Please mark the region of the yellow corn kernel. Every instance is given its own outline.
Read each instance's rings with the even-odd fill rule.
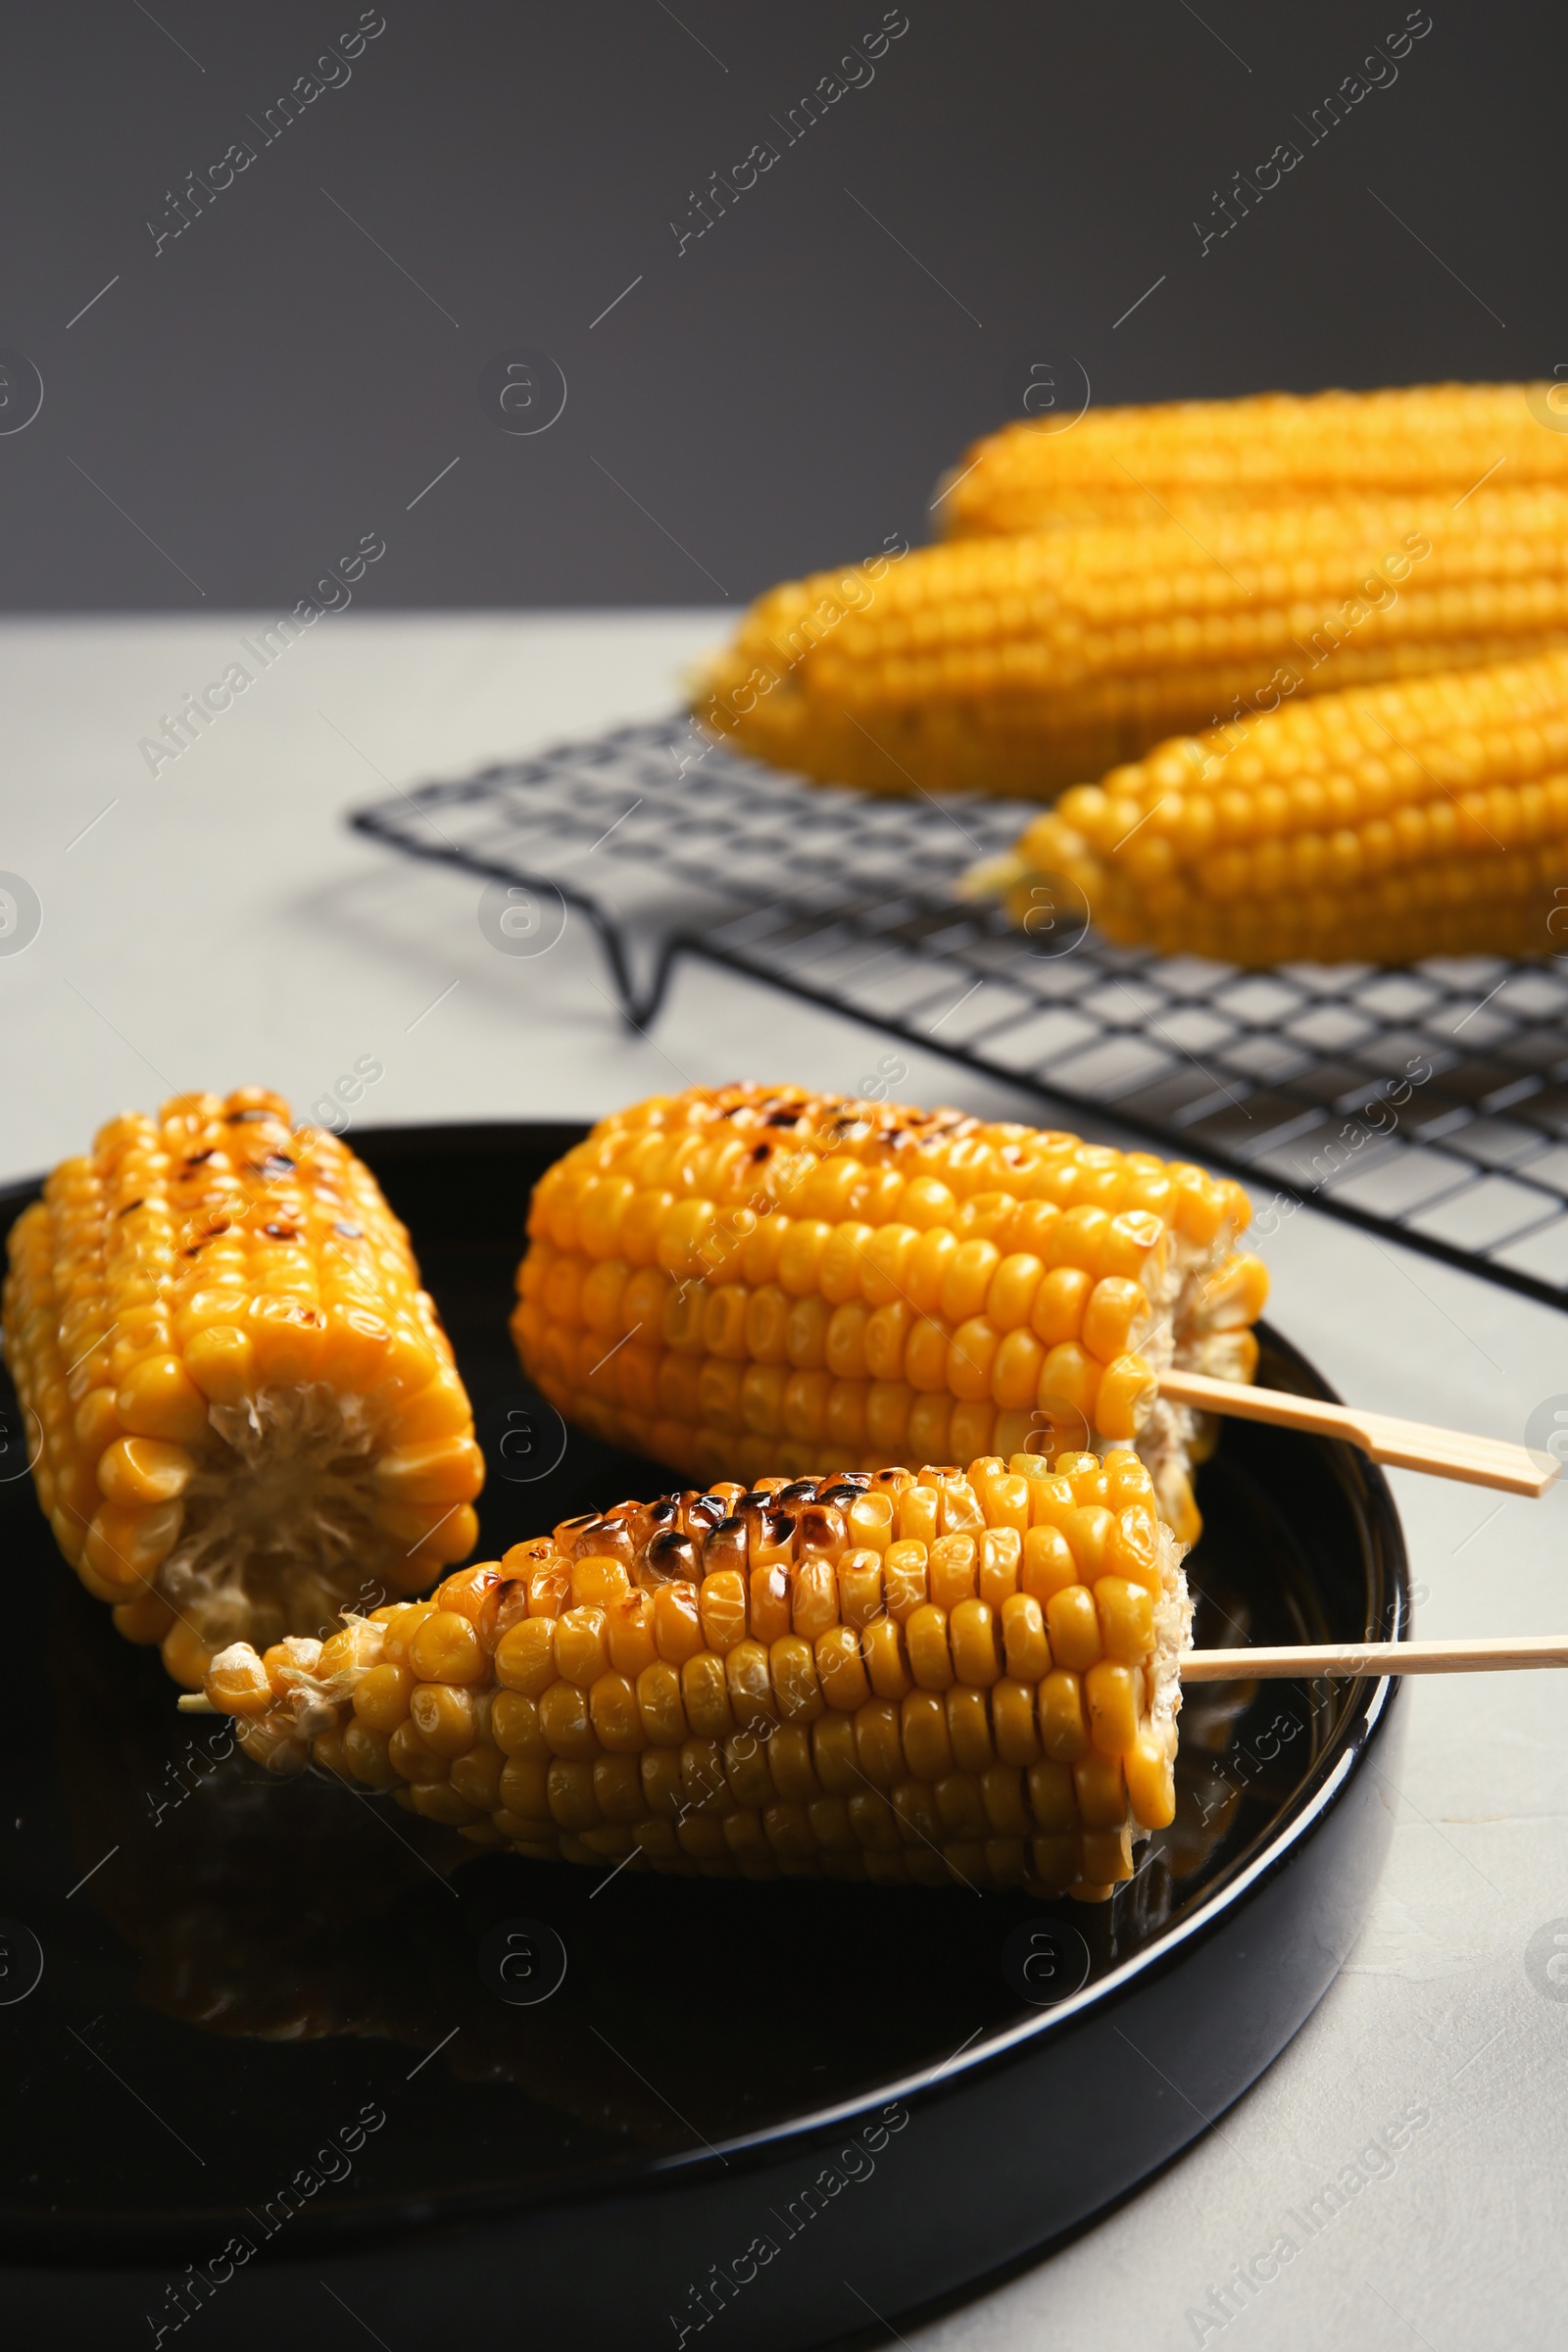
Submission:
[[[1070,1547],[1082,1581],[1093,1584],[1106,1570],[1108,1545],[1115,1529],[1114,1516],[1100,1502],[1076,1502],[1061,1522],[1061,1531]]]
[[[590,1757],[598,1752],[598,1741],[590,1714],[586,1693],[573,1684],[558,1680],[550,1685],[539,1699],[539,1724],[545,1740],[553,1754],[569,1760]]]
[[[976,1597],[959,1601],[950,1614],[948,1633],[956,1679],[965,1688],[987,1691],[1001,1677],[1000,1631],[995,1613],[989,1603]]]
[[[497,1681],[508,1689],[536,1699],[556,1679],[554,1644],[556,1618],[542,1615],[529,1617],[513,1624],[498,1642],[494,1655],[494,1668]]]
[[[172,1500],[183,1493],[195,1472],[195,1460],[185,1446],[151,1438],[121,1437],[105,1449],[97,1464],[97,1484],[108,1501],[129,1508],[144,1507]]]
[[[1079,1814],[1086,1830],[1117,1828],[1124,1822],[1126,1810],[1126,1790],[1119,1756],[1091,1752],[1073,1764],[1073,1780]]]
[[[208,1400],[177,1356],[144,1356],[132,1367],[112,1402],[120,1424],[130,1434],[188,1446],[202,1439],[208,1429]]]
[[[1094,1586],[1094,1597],[1099,1619],[1103,1652],[1107,1658],[1126,1665],[1138,1664],[1150,1654],[1153,1639],[1152,1604],[1149,1591],[1141,1584],[1113,1576],[1102,1576]]]
[[[946,1707],[940,1691],[919,1690],[909,1692],[902,1702],[900,1726],[901,1746],[909,1771],[918,1782],[935,1783],[952,1771],[954,1760]]]
[[[1071,1763],[1084,1755],[1089,1744],[1079,1675],[1057,1665],[1045,1679],[1039,1688],[1038,1706],[1041,1741],[1049,1758]]]
[[[867,1628],[862,1636],[862,1650],[871,1687],[879,1699],[902,1700],[912,1687],[912,1678],[902,1625],[890,1615]]]
[[[1142,1354],[1128,1353],[1113,1359],[1102,1376],[1096,1396],[1095,1419],[1102,1441],[1135,1440],[1142,1430],[1157,1397],[1157,1376]]]
[[[1142,1669],[1102,1658],[1089,1668],[1082,1682],[1088,1707],[1091,1740],[1099,1751],[1119,1756],[1126,1754],[1137,1741],[1143,1703]]]
[[[1045,1605],[1046,1626],[1052,1654],[1056,1663],[1076,1675],[1092,1667],[1103,1652],[1094,1594],[1083,1583],[1076,1583],[1054,1593]]]
[[[477,1731],[473,1702],[469,1691],[460,1684],[435,1681],[416,1683],[410,1700],[410,1719],[422,1741],[435,1755],[450,1758],[464,1754],[473,1743]]]
[[[1054,1662],[1041,1602],[1032,1593],[1016,1592],[1002,1603],[1001,1618],[1006,1675],[1021,1685],[1039,1684],[1051,1670]]]
[[[870,1695],[870,1685],[858,1632],[851,1625],[841,1625],[819,1635],[815,1644],[815,1666],[822,1694],[830,1707],[847,1715],[856,1713]]]
[[[419,1625],[409,1646],[409,1664],[418,1680],[463,1685],[480,1682],[486,1674],[487,1663],[476,1628],[466,1617],[452,1610],[436,1610]]]

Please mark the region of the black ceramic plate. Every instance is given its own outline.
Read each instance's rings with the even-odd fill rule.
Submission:
[[[1360,1925],[1386,1843],[1393,1685],[1196,1687],[1183,1713],[1179,1815],[1108,1906],[788,1882],[775,1886],[617,1877],[454,1851],[449,1834],[314,1777],[274,1785],[231,1752],[221,1726],[178,1716],[156,1655],[128,1648],[58,1558],[24,1476],[0,1482],[7,1595],[0,2038],[6,2103],[0,2305],[20,2342],[412,2347],[425,2345],[790,2347],[823,2343],[897,2318],[1078,2227],[1179,2151],[1260,2074],[1324,1993]],[[519,1378],[505,1329],[529,1185],[578,1130],[516,1126],[368,1133],[356,1140],[411,1228],[488,1440],[485,1551],[666,1480],[561,1425]],[[1200,1481],[1206,1533],[1191,1560],[1200,1643],[1403,1635],[1409,1598],[1399,1528],[1382,1476],[1346,1447],[1231,1422]],[[1285,1342],[1265,1336],[1262,1378],[1317,1396],[1330,1393]]]

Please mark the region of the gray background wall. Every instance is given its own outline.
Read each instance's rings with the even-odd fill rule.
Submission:
[[[365,607],[704,603],[876,548],[890,531],[929,537],[932,484],[968,437],[1020,409],[1032,365],[1052,368],[1062,402],[1131,398],[1544,372],[1568,357],[1562,291],[1564,25],[1561,12],[1431,0],[1432,29],[1314,145],[1311,114],[1407,17],[1404,0],[1101,0],[1037,6],[906,0],[908,28],[790,145],[790,112],[884,16],[882,2],[763,8],[720,0],[572,0],[570,5],[384,2],[385,27],[269,143],[267,112],[361,16],[355,0],[268,0],[268,6],[53,0],[12,10],[5,75],[3,345],[16,354],[0,423],[24,414],[36,368],[44,405],[25,429],[0,433],[0,596],[9,609],[286,607],[368,532],[388,551],[355,590]],[[566,381],[566,408],[546,432],[511,434],[480,404],[486,364],[521,345],[549,353]],[[1216,196],[1292,139],[1302,161],[1223,239]],[[699,239],[693,197],[767,140],[779,158]],[[255,159],[175,236],[171,197],[245,140]]]

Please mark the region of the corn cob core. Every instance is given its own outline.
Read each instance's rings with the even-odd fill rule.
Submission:
[[[64,1554],[131,1641],[159,1643],[171,1674],[195,1689],[214,1650],[240,1637],[266,1642],[322,1628],[355,1598],[416,1591],[473,1546],[482,1468],[466,1395],[407,1241],[368,1170],[330,1132],[293,1127],[281,1097],[248,1090],[172,1098],[155,1118],[127,1113],[101,1129],[90,1154],[63,1162],[12,1230],[4,1303],[5,1355],[23,1404],[42,1428],[34,1486]]]
[[[1568,397],[1559,383],[1448,384],[1360,392],[1329,391],[1304,397],[1281,394],[1091,410],[1068,427],[1048,418],[1013,421],[967,449],[937,508],[950,537],[1027,533],[1093,523],[1160,524],[1173,513],[1192,524],[1224,508],[1261,509],[1378,496],[1458,499],[1492,469],[1505,466],[1509,487],[1568,486]]]
[[[650,1101],[603,1121],[542,1178],[533,1195],[513,1328],[524,1369],[565,1417],[702,1480],[853,1468],[1134,1442],[1153,1469],[1160,1507],[1185,1542],[1199,1530],[1187,1471],[1192,1416],[1155,1398],[1157,1372],[1172,1362],[1230,1378],[1250,1378],[1267,1275],[1232,1245],[1250,1213],[1244,1190],[1193,1166],[1083,1144],[1070,1135],[785,1088],[738,1085]]]
[[[213,1705],[240,1719],[247,1752],[279,1773],[318,1761],[469,1838],[533,1857],[727,1877],[804,1876],[1102,1894],[1132,1874],[1131,1837],[1171,1823],[1180,1665],[1191,1622],[1179,1543],[1155,1516],[1150,1472],[1131,1452],[1062,1455],[1054,1474],[1037,1454],[949,1468],[718,1486],[581,1519],[447,1579],[431,1598],[354,1619],[327,1643],[236,1644],[215,1657],[204,1687]]]
[[[1011,863],[998,872],[1015,919],[1027,924],[1045,876],[1067,878],[1086,895],[1096,924],[1111,940],[1253,966],[1301,959],[1406,963],[1439,954],[1536,956],[1561,953],[1553,922],[1568,899],[1568,655],[1333,696],[1160,746],[1148,760],[1112,770],[1100,785],[1073,789],[1025,830]]]
[[[1195,532],[1174,521],[962,541],[917,551],[877,578],[864,566],[785,585],[760,598],[711,665],[693,707],[710,731],[761,758],[813,778],[889,792],[967,790],[1044,799],[1235,709],[1442,669],[1500,664],[1568,644],[1568,489],[1479,491],[1454,509],[1446,498],[1214,514]]]

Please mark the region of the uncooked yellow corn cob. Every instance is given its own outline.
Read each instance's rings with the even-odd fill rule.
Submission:
[[[432,1598],[354,1619],[326,1643],[236,1644],[215,1656],[203,1686],[211,1705],[239,1719],[248,1753],[278,1772],[319,1762],[484,1843],[535,1857],[724,1877],[815,1877],[1103,1894],[1132,1874],[1131,1838],[1172,1822],[1180,1659],[1192,1620],[1177,1541],[1155,1516],[1150,1474],[1133,1453],[978,1460],[958,1469],[723,1485],[578,1520],[445,1581]]]
[[[1004,889],[1011,912],[1024,925],[1060,876],[1085,893],[1095,923],[1111,940],[1250,965],[1345,959],[1401,964],[1437,955],[1560,956],[1568,923],[1568,656],[1553,655],[1531,663],[1448,674],[1320,698],[1160,747],[1145,760],[1111,770],[1100,785],[1074,789],[1027,828],[1012,858],[975,875],[976,885]]]
[[[1187,1473],[1192,1417],[1155,1396],[1157,1373],[1173,1362],[1221,1377],[1250,1379],[1267,1275],[1233,1246],[1250,1211],[1243,1188],[1188,1165],[1083,1144],[1070,1135],[751,1083],[653,1100],[603,1121],[535,1187],[513,1328],[524,1368],[564,1416],[700,1479],[742,1478],[1134,1442],[1154,1470],[1161,1509],[1187,1542],[1199,1529]]]
[[[1066,415],[1013,421],[966,449],[936,505],[949,536],[1025,533],[1102,523],[1160,525],[1174,514],[1195,527],[1223,508],[1256,510],[1378,497],[1456,501],[1490,473],[1506,487],[1568,486],[1568,386],[1543,383],[1435,385],[1362,392],[1336,391],[1091,409],[1073,423]]]
[[[473,1546],[482,1468],[467,1399],[407,1241],[368,1169],[330,1132],[293,1126],[281,1097],[249,1089],[172,1098],[155,1118],[127,1113],[101,1129],[88,1155],[64,1161],[12,1229],[3,1316],[6,1360],[37,1440],[34,1485],[63,1553],[131,1641],[160,1643],[170,1673],[194,1689],[213,1651],[235,1640],[316,1634],[367,1592],[412,1592]]]
[[[1568,643],[1568,491],[1484,489],[1455,507],[1446,498],[1216,514],[1199,536],[1174,521],[962,541],[914,552],[877,576],[863,566],[778,587],[753,606],[733,643],[714,659],[694,708],[706,727],[750,753],[811,777],[891,793],[967,791],[1051,799],[1060,785],[1091,780],[1174,733],[1219,722],[1262,700],[1526,658]]]

